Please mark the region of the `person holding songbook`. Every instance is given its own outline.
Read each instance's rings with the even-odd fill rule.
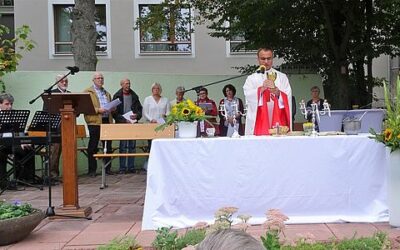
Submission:
[[[216,118],[218,114],[218,112],[216,104],[213,100],[208,98],[208,90],[204,87],[199,90],[198,97],[198,101],[197,99],[196,104],[204,110],[206,116],[208,116],[207,121],[200,121],[200,134],[206,136],[206,132],[207,128],[211,128],[214,127],[215,129],[215,135],[219,135],[219,126],[217,123]]]
[[[286,75],[272,68],[273,62],[273,50],[270,48],[260,48],[257,53],[259,68],[256,72],[249,76],[247,78],[243,88],[248,110],[247,110],[245,130],[245,135],[269,135],[269,129],[279,126],[284,126],[291,127],[291,107],[292,93],[289,81]]]
[[[132,90],[131,85],[130,79],[125,78],[120,81],[121,88],[113,95],[113,100],[118,99],[122,102],[117,106],[116,111],[113,115],[116,123],[137,123],[141,119],[142,115],[142,109],[143,109],[138,96],[135,91]],[[119,173],[124,174],[128,172],[133,173],[135,172],[134,167],[134,157],[119,157],[120,164],[119,167]],[[135,153],[136,142],[135,140],[121,140],[119,146],[119,153]]]
[[[85,120],[87,124],[89,132],[89,140],[87,152],[88,152],[88,175],[92,177],[96,177],[97,165],[97,160],[92,156],[98,152],[98,145],[100,138],[100,124],[106,124],[113,123],[112,112],[114,112],[116,108],[109,109],[105,107],[111,102],[112,98],[110,93],[104,89],[104,78],[103,74],[99,72],[95,72],[92,79],[94,85],[84,90],[85,93],[89,93],[96,112],[96,114],[92,115],[84,115]],[[113,174],[111,170],[111,158],[105,157],[103,161],[108,165],[106,168],[106,174],[111,175]],[[107,152],[111,152],[111,141],[107,145]],[[102,141],[103,147],[105,142]]]

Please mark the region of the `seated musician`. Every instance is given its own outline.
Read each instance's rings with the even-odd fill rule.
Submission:
[[[7,161],[8,155],[12,154],[13,150],[11,144],[10,146],[0,145],[0,187],[5,188],[8,182],[7,173]],[[35,165],[35,161],[34,157],[30,157],[22,167],[16,167],[16,178],[21,179],[28,181],[32,181],[34,178]],[[14,146],[15,158],[17,163],[23,159],[27,155],[31,153],[32,149],[31,145],[24,144]],[[0,110],[11,110],[14,100],[13,96],[11,94],[3,93],[0,96]],[[31,155],[34,156],[33,152]],[[0,137],[4,135],[0,135]]]

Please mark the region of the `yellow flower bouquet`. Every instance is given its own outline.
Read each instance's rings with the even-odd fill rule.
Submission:
[[[166,116],[166,122],[163,124],[157,127],[156,130],[160,130],[173,124],[184,121],[187,122],[201,121],[205,120],[206,117],[204,112],[202,108],[196,105],[192,100],[188,99],[172,106],[170,113]]]
[[[386,146],[390,148],[391,152],[396,150],[400,150],[400,76],[398,76],[397,79],[396,93],[395,100],[391,101],[388,88],[384,82],[384,93],[385,103],[387,114],[387,118],[385,122],[384,129],[383,133],[378,134],[371,128],[370,133],[374,136],[370,137],[376,140],[376,141],[381,142]]]

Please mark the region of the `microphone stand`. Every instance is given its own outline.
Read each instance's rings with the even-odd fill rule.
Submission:
[[[51,115],[49,111],[47,110],[48,120],[47,129],[47,140],[46,144],[47,158],[46,165],[47,169],[48,191],[48,207],[46,211],[46,216],[49,217],[55,216],[54,206],[52,206],[52,193],[51,188],[52,180],[50,170],[50,162],[51,156],[50,151],[51,141]],[[67,67],[70,71],[58,80],[48,88],[46,89],[40,94],[29,102],[29,104],[33,104],[36,100],[45,94],[47,94],[47,108],[51,106],[51,100],[52,88],[64,79],[70,75],[73,75],[80,70],[76,67]],[[62,215],[56,215],[58,216],[81,219],[83,217],[78,217]]]
[[[243,74],[241,75],[240,75],[224,79],[213,82],[206,84],[197,86],[190,89],[185,90],[184,93],[194,90],[197,94],[197,98],[199,95],[200,89],[201,89],[208,86],[213,85],[230,80],[238,78],[249,75],[250,74]]]

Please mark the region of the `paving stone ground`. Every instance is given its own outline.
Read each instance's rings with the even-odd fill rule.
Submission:
[[[108,242],[117,236],[130,235],[134,236],[145,249],[152,249],[151,244],[155,237],[155,231],[141,231],[141,225],[146,184],[146,173],[118,175],[108,177],[109,188],[102,190],[98,189],[101,181],[99,176],[95,178],[85,177],[79,177],[79,201],[81,206],[91,206],[93,211],[91,220],[81,219],[62,219],[52,220],[47,218],[24,240],[12,245],[0,247],[0,249],[8,249],[12,250],[23,249],[53,250],[62,249],[93,249]],[[328,224],[305,224],[287,225],[281,238],[289,242],[311,234],[314,239],[320,241],[329,241],[333,239],[339,239],[366,236],[371,236],[378,231],[387,232],[393,244],[394,249],[400,249],[400,229],[391,227],[388,223],[330,223]],[[28,187],[21,191],[7,191],[0,196],[0,198],[10,201],[19,200],[30,203],[35,207],[45,210],[48,206],[48,189],[40,190]],[[62,205],[62,185],[52,186],[52,205],[57,206]],[[261,225],[253,225],[246,231],[258,239],[265,231]],[[184,233],[185,229],[179,232]]]

